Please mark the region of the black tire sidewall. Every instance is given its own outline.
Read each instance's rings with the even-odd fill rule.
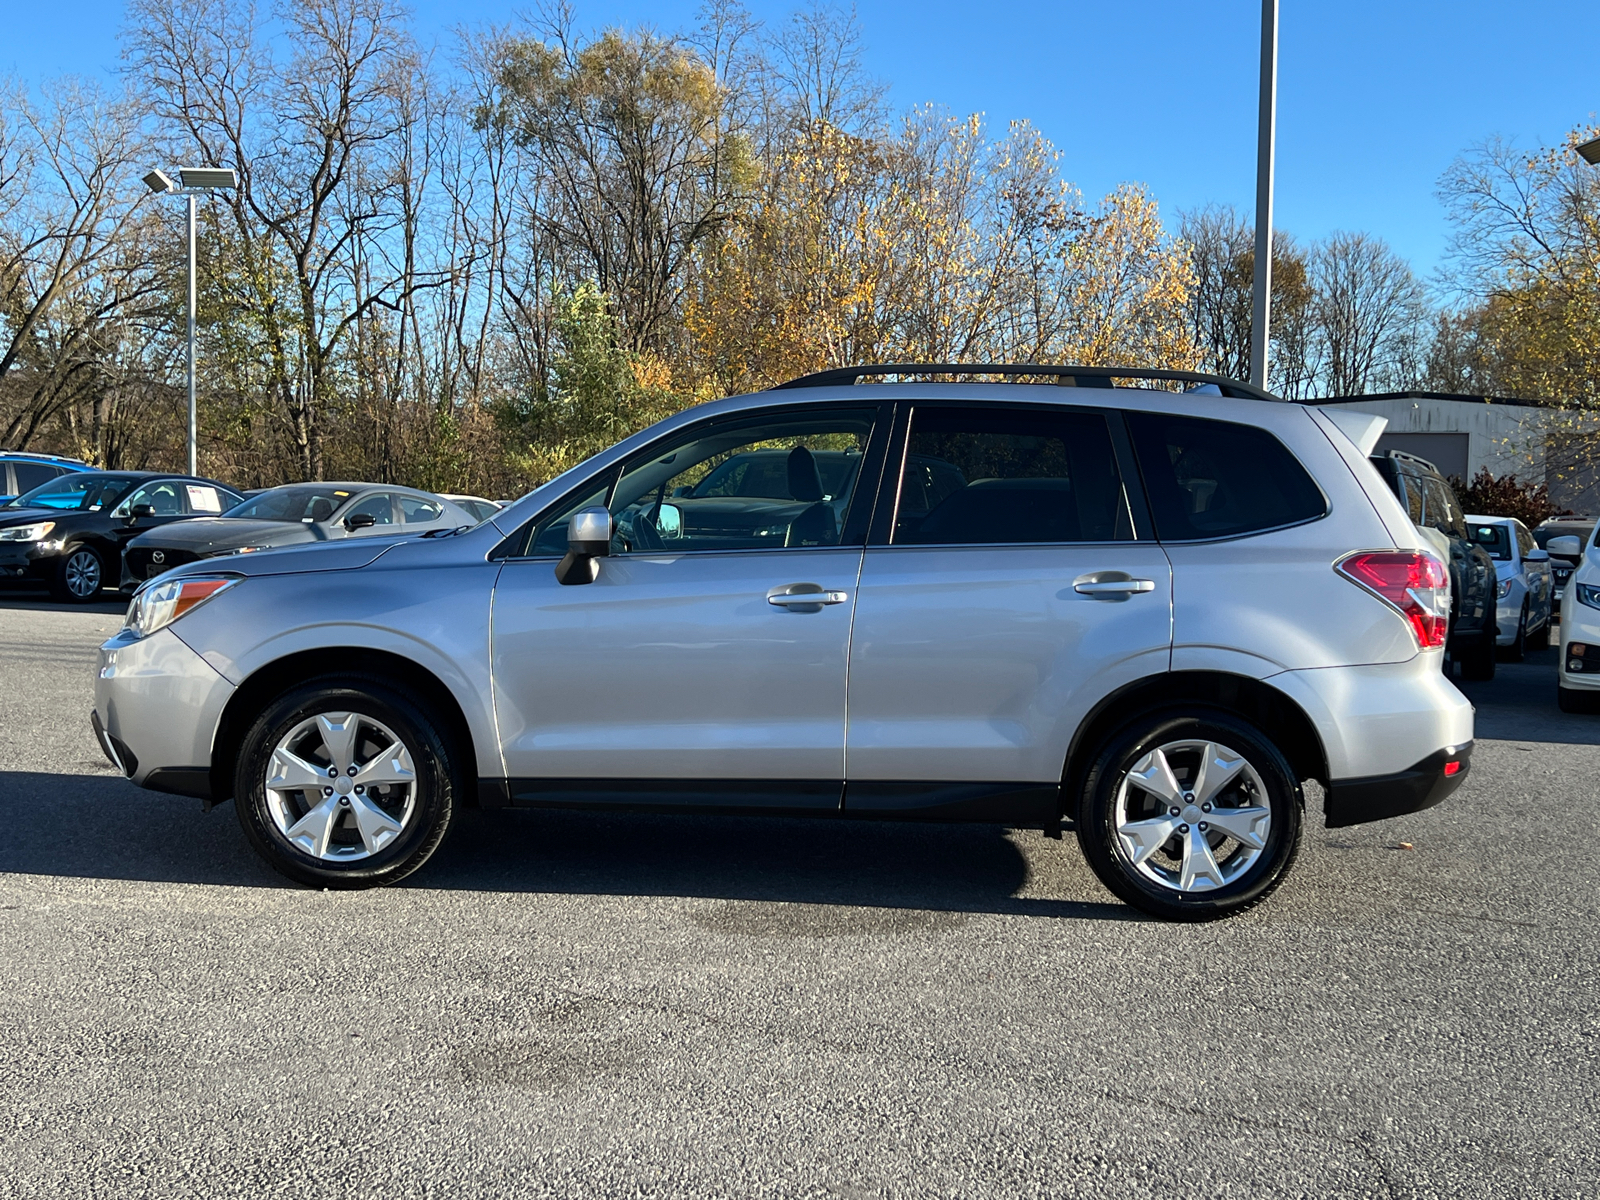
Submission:
[[[392,883],[418,869],[433,854],[449,829],[459,793],[456,764],[440,723],[419,706],[384,683],[344,677],[309,681],[271,702],[245,734],[237,760],[234,785],[235,807],[247,839],[277,871],[300,883],[327,888],[365,888]],[[290,844],[276,828],[265,795],[266,766],[279,740],[295,725],[316,714],[354,711],[381,721],[399,736],[411,753],[417,776],[417,799],[411,822],[395,842],[376,854],[344,865],[317,860]]]
[[[1304,796],[1301,787],[1284,755],[1264,734],[1233,714],[1203,710],[1161,712],[1133,720],[1109,738],[1090,770],[1078,799],[1077,834],[1085,857],[1101,881],[1120,898],[1142,910],[1167,919],[1202,921],[1228,916],[1259,904],[1279,885],[1297,857],[1303,823]],[[1269,792],[1273,813],[1266,851],[1243,879],[1214,891],[1187,896],[1145,879],[1126,863],[1116,849],[1114,823],[1116,794],[1122,778],[1138,759],[1158,745],[1197,738],[1219,742],[1244,755]]]

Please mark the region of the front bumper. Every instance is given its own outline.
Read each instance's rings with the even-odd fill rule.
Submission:
[[[60,554],[54,543],[13,543],[0,543],[0,579],[21,579],[48,580]],[[48,549],[42,548],[47,545],[53,547]]]
[[[1448,747],[1436,752],[1404,771],[1386,775],[1330,781],[1325,798],[1325,823],[1328,828],[1340,828],[1405,815],[1435,806],[1455,792],[1470,773],[1470,759],[1473,743],[1469,741],[1463,745]]]
[[[141,786],[189,795],[209,796],[211,749],[224,707],[236,688],[167,628],[139,640],[121,633],[102,645],[92,721],[102,748],[124,774]]]

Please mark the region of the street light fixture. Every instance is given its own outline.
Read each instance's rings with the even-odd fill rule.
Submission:
[[[1600,165],[1600,136],[1576,146],[1576,151],[1589,165]]]
[[[186,194],[188,214],[187,361],[188,439],[187,444],[188,474],[197,475],[197,426],[195,337],[196,327],[196,201],[198,192],[222,188],[237,187],[237,173],[232,169],[225,168],[183,167],[178,172],[181,183],[176,183],[160,169],[152,169],[142,180],[152,192],[160,195],[178,193]]]

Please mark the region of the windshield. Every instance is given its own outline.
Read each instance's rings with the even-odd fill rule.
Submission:
[[[329,520],[336,509],[353,495],[351,489],[340,489],[324,485],[293,485],[269,490],[249,499],[226,513],[225,517],[288,522],[312,523]]]
[[[1506,526],[1497,524],[1481,524],[1473,523],[1468,526],[1469,539],[1474,543],[1483,547],[1494,560],[1510,561],[1512,557],[1510,545],[1510,531]]]
[[[736,455],[719,466],[697,485],[690,494],[693,498],[716,497],[743,497],[793,500],[789,484],[787,452],[757,452],[745,455]],[[853,470],[860,460],[859,454],[821,451],[814,454],[825,500],[842,495],[846,489]]]
[[[114,503],[137,480],[127,477],[85,472],[64,475],[14,498],[2,507],[17,509],[26,508],[97,511]]]

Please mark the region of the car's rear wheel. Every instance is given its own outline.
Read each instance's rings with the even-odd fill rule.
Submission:
[[[1260,903],[1281,883],[1298,853],[1305,799],[1285,756],[1263,733],[1228,713],[1200,711],[1156,714],[1129,724],[1107,741],[1086,778],[1076,811],[1078,838],[1091,868],[1113,893],[1142,910],[1171,920],[1204,921],[1232,915]]]
[[[377,679],[316,679],[281,696],[267,707],[246,734],[237,763],[234,791],[239,818],[248,839],[276,870],[300,883],[329,888],[373,887],[395,882],[423,866],[447,834],[461,785],[446,730],[434,715]]]
[[[56,599],[71,603],[88,603],[98,598],[104,585],[106,574],[105,565],[99,553],[91,547],[80,545],[68,548],[57,561],[51,583],[51,592]]]

